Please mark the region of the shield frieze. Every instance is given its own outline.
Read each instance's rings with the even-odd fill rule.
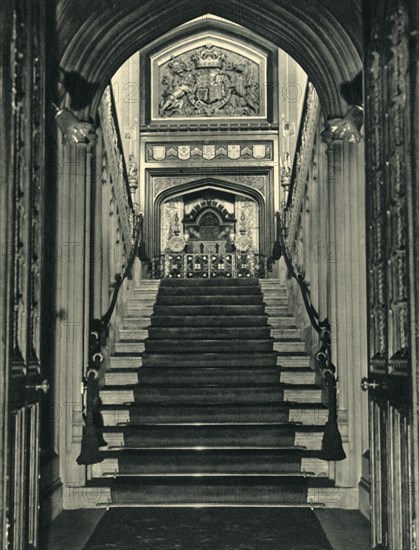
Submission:
[[[203,158],[207,160],[211,160],[215,158],[216,151],[215,150],[215,145],[204,145],[203,148]]]

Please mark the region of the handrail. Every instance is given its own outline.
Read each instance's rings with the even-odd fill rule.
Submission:
[[[102,316],[101,320],[102,326],[106,327],[109,323],[113,313],[121,286],[126,278],[131,276],[132,270],[139,248],[143,227],[143,216],[141,213],[136,215],[136,223],[134,228],[133,243],[124,273],[115,275],[115,280],[114,291],[108,311]]]
[[[327,319],[323,321],[319,321],[319,315],[312,303],[311,304],[310,292],[307,281],[305,281],[305,275],[301,272],[297,273],[294,269],[286,247],[284,236],[284,229],[279,211],[276,213],[277,225],[277,234],[280,248],[286,264],[288,273],[287,272],[288,278],[294,278],[297,282],[300,288],[305,307],[312,326],[317,333],[320,334],[325,330],[330,330],[330,325]]]
[[[282,223],[281,216],[278,211],[276,214],[278,240],[281,250],[287,269],[287,276],[296,280],[300,289],[305,307],[313,329],[319,334],[320,348],[316,353],[314,358],[316,362],[327,392],[328,400],[328,420],[326,424],[322,442],[322,446],[320,458],[330,461],[339,461],[345,459],[346,455],[343,448],[342,441],[337,422],[337,391],[336,368],[331,359],[331,325],[327,318],[321,321],[318,313],[311,301],[309,286],[305,279],[304,273],[297,273],[294,268],[286,246],[284,235],[284,227]]]
[[[84,417],[85,423],[83,430],[80,455],[77,459],[78,464],[90,465],[100,462],[104,459],[100,454],[99,448],[107,444],[102,435],[103,422],[99,410],[100,401],[99,392],[99,376],[101,367],[104,360],[102,349],[106,344],[109,331],[109,324],[115,309],[120,290],[125,279],[131,276],[133,266],[138,253],[143,234],[143,214],[135,214],[134,232],[132,240],[132,246],[124,272],[115,276],[114,290],[108,310],[101,318],[92,320],[90,328],[88,365],[84,382],[84,393],[86,402],[84,408]]]

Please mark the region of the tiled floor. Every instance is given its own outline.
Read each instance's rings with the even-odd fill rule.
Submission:
[[[370,550],[369,523],[358,511],[336,510],[325,509],[316,511],[315,513],[325,533],[330,544],[334,550]],[[82,550],[85,545],[90,538],[96,526],[104,515],[105,510],[76,510],[74,511],[64,511],[53,523],[47,538],[45,550]],[[118,550],[117,546],[112,547]]]

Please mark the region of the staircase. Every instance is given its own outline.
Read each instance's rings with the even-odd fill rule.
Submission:
[[[144,282],[131,300],[101,392],[102,409],[107,447],[102,448],[104,460],[92,468],[91,486],[100,487],[104,506],[322,506],[322,494],[334,485],[328,477],[329,465],[318,457],[327,410],[321,403],[321,390],[316,384],[295,320],[288,312],[286,290],[278,281],[250,279],[215,279],[207,280],[166,279]]]

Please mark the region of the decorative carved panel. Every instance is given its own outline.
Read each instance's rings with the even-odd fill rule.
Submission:
[[[407,335],[408,315],[407,277],[408,269],[407,199],[406,190],[410,184],[409,151],[406,142],[405,130],[409,111],[407,107],[408,59],[407,14],[394,0],[378,16],[378,21],[385,21],[391,31],[387,37],[375,31],[368,58],[368,71],[369,93],[367,99],[370,124],[372,135],[368,142],[369,165],[368,186],[370,272],[370,287],[369,302],[371,322],[371,357],[376,369],[392,369],[392,358],[397,359],[397,369],[407,369],[408,339]]]
[[[241,54],[209,42],[203,46],[190,49],[170,59],[159,65],[157,74],[158,82],[158,109],[157,116],[161,118],[230,117],[252,117],[261,115],[261,97],[260,76],[261,67],[253,60]]]
[[[416,412],[411,395],[414,349],[415,341],[411,332],[414,322],[415,280],[413,272],[415,250],[409,236],[416,222],[413,210],[412,141],[414,133],[411,95],[414,78],[411,72],[416,63],[415,49],[409,47],[413,33],[410,28],[414,23],[414,4],[401,0],[375,1],[369,3],[369,33],[366,37],[365,74],[367,94],[365,104],[366,109],[367,209],[368,252],[367,257],[368,272],[369,341],[370,429],[371,459],[372,547],[390,550],[417,547],[415,532],[415,517],[418,508],[414,449],[417,445],[415,419]]]
[[[8,157],[1,160],[7,165],[4,181],[4,197],[10,197],[10,209],[4,212],[8,224],[7,263],[11,270],[8,284],[7,311],[3,313],[7,328],[3,342],[6,352],[8,371],[4,386],[9,390],[6,398],[8,447],[10,451],[7,455],[7,470],[4,477],[7,481],[5,508],[9,525],[5,547],[15,550],[26,548],[38,548],[39,480],[39,393],[34,389],[41,381],[41,280],[43,252],[45,173],[45,52],[44,1],[15,0],[3,14],[6,19],[9,15],[11,42],[9,56],[4,58],[2,69],[6,79],[10,76],[10,95],[4,98],[4,109],[8,139],[7,147]]]
[[[242,233],[248,238],[252,251],[257,252],[259,248],[259,211],[258,206],[255,201],[250,200],[243,197],[237,197],[236,204],[237,231],[238,236]]]
[[[129,172],[127,172],[123,155],[122,145],[120,140],[119,131],[116,125],[116,115],[111,88],[109,86],[105,89],[99,110],[100,122],[103,133],[103,154],[106,155],[106,162],[107,168],[106,172],[111,189],[112,194],[115,198],[118,229],[122,236],[121,246],[123,249],[124,261],[128,256],[132,247],[133,224],[133,218],[131,204],[132,201],[130,193],[134,186],[134,193],[138,182],[138,168],[134,158],[131,158],[128,166]]]
[[[161,252],[169,252],[169,240],[175,235],[175,231],[180,232],[183,236],[182,227],[182,223],[184,207],[183,200],[178,198],[166,202],[161,205],[161,223],[160,227],[161,243]]]
[[[246,186],[258,190],[264,197],[266,193],[266,188],[269,183],[269,178],[264,175],[238,175],[234,174],[230,175],[217,175],[217,179],[223,181],[228,181]],[[153,177],[153,196],[155,197],[167,189],[176,187],[188,183],[196,181],[198,179],[196,175],[192,176],[188,176],[157,176]]]

